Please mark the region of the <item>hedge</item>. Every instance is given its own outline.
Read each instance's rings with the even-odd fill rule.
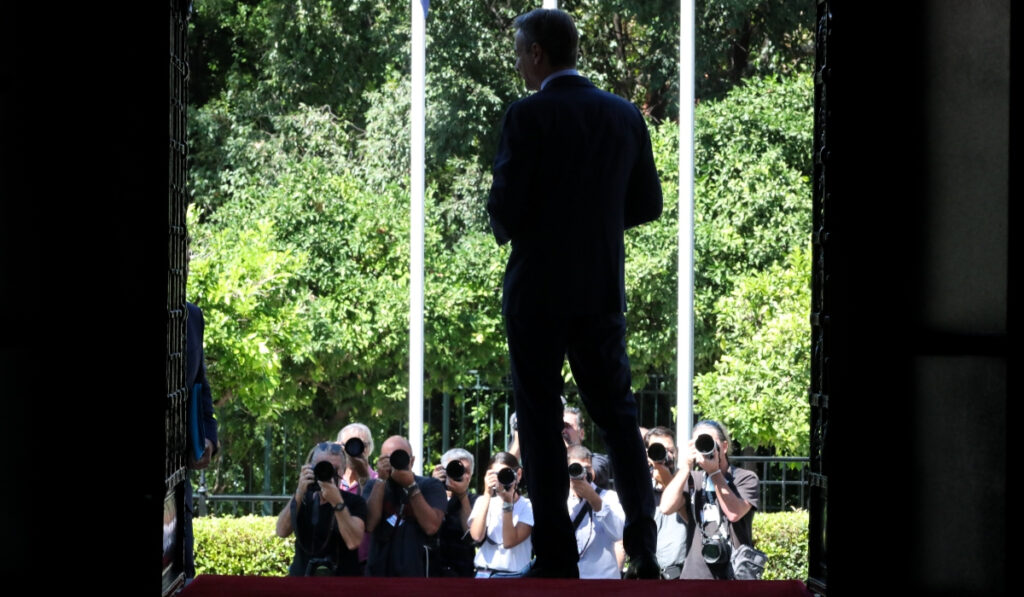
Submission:
[[[278,538],[275,533],[276,517],[250,515],[242,517],[203,517],[194,520],[196,574],[278,576],[285,576],[294,551],[294,536],[284,539]],[[807,579],[808,513],[804,510],[790,512],[760,513],[754,517],[753,531],[757,547],[769,555],[763,579],[768,580],[794,579],[803,581]]]

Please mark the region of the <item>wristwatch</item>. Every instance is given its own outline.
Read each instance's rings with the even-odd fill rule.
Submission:
[[[408,486],[403,488],[405,495],[409,498],[414,496],[421,491],[417,483],[415,481]]]
[[[346,503],[343,500],[336,504],[333,508],[335,512],[339,512],[343,511],[346,507]]]

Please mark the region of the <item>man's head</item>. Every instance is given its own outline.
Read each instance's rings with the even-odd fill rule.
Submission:
[[[715,444],[714,449],[720,451],[726,458],[728,462],[728,453],[730,445],[730,441],[728,433],[722,424],[713,420],[701,420],[696,423],[693,428],[693,438],[695,441],[703,435],[709,435],[713,439]],[[698,449],[701,448],[698,441]]]
[[[385,440],[381,447],[381,451],[380,460],[387,460],[387,464],[391,466],[392,454],[397,450],[403,450],[410,456],[408,468],[411,470],[415,458],[412,453],[412,447],[408,440],[401,436],[390,436]]]
[[[515,38],[516,68],[526,83],[528,89],[537,90],[548,75],[559,70],[575,67],[578,53],[578,32],[572,19],[566,12],[555,9],[541,9],[533,10],[516,18],[514,24],[517,30]]]
[[[589,449],[581,445],[574,445],[567,448],[567,457],[570,468],[570,477],[573,473],[573,465],[578,464],[588,482],[592,481],[595,477],[592,465],[593,456]]]
[[[441,466],[446,469],[446,475],[449,465],[454,461],[461,462],[465,470],[465,474],[469,476],[473,475],[475,464],[475,457],[469,452],[462,448],[453,448],[443,454],[441,460]]]
[[[671,469],[676,461],[678,453],[672,430],[663,426],[657,426],[647,431],[644,437],[644,443],[648,450],[648,454],[659,451],[656,447],[653,451],[650,447],[655,444],[659,444],[665,449],[665,457],[664,464]]]
[[[363,442],[364,446],[363,456],[368,459],[374,450],[374,445],[370,430],[365,424],[359,423],[351,423],[342,428],[339,432],[337,438],[337,442],[343,445],[354,437],[358,438]]]
[[[585,437],[584,423],[582,412],[578,407],[566,406],[563,411],[563,426],[562,437],[567,447],[581,445]]]

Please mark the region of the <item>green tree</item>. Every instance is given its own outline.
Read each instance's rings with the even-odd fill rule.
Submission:
[[[734,441],[742,446],[772,448],[782,455],[807,455],[809,448],[809,405],[806,396],[810,381],[810,295],[811,253],[808,246],[793,250],[784,263],[775,264],[764,271],[751,274],[737,281],[732,292],[718,300],[719,325],[716,337],[722,353],[712,370],[697,377],[694,382],[694,409],[702,415],[723,422],[730,430]]]

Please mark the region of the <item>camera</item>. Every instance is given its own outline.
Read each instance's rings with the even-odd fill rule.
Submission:
[[[516,475],[512,468],[504,468],[497,472],[497,480],[503,487],[508,492],[516,482]]]
[[[345,442],[344,447],[346,453],[351,456],[356,457],[362,456],[365,449],[365,443],[359,437],[351,437]]]
[[[391,454],[389,459],[391,467],[396,470],[408,470],[411,462],[411,457],[409,453],[401,449],[396,449]]]
[[[716,455],[717,449],[717,445],[713,437],[709,434],[700,434],[695,441],[695,448],[705,458],[711,459]]]
[[[701,553],[704,560],[707,564],[717,564],[729,561],[731,556],[731,546],[728,539],[717,536],[709,537],[706,536],[702,537],[702,544]]]
[[[667,457],[667,450],[663,444],[654,441],[647,449],[647,454],[651,461],[661,464],[665,464]]]
[[[452,459],[445,468],[447,478],[456,482],[461,482],[466,472],[466,467],[459,459]]]
[[[334,482],[336,472],[333,464],[326,460],[322,460],[315,465],[313,469],[314,477],[315,481]],[[312,493],[321,489],[317,483],[313,483],[308,486],[308,492]]]
[[[581,480],[585,479],[586,481],[591,482],[592,478],[591,474],[578,462],[573,462],[568,465],[568,470],[570,478],[574,480]]]

